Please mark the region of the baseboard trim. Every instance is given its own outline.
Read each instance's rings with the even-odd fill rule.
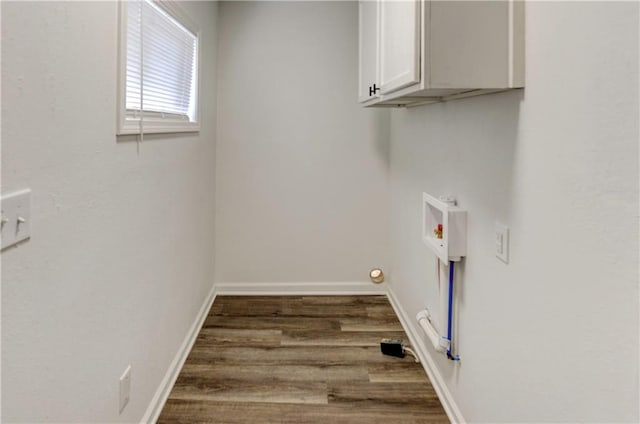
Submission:
[[[206,318],[216,296],[215,284],[211,289],[199,311],[184,340],[166,373],[140,422],[142,424],[156,423],[180,372],[195,341]]]
[[[388,286],[387,296],[407,335],[408,336],[412,346],[418,355],[425,370],[438,396],[449,419],[453,423],[459,423],[461,424],[466,422],[464,418],[435,363],[431,354],[427,349],[426,345],[419,336],[419,329],[414,319],[410,319],[409,315],[405,312],[391,288]]]
[[[274,295],[386,295],[387,291],[386,284],[375,284],[367,282],[335,282],[317,283],[299,282],[277,283],[236,283],[222,282],[216,284],[216,291],[217,295],[261,295],[265,296]]]

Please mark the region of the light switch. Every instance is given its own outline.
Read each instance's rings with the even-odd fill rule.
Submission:
[[[2,241],[1,245],[2,249],[13,245],[30,237],[31,229],[30,201],[31,197],[31,189],[17,191],[8,193],[2,195],[1,204],[1,228],[0,232]]]
[[[503,261],[505,263],[509,263],[509,229],[504,225],[496,222],[495,227],[495,251],[496,257]]]

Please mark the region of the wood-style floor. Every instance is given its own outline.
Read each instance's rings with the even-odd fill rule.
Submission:
[[[215,301],[159,418],[159,423],[260,423],[267,422],[290,423],[443,423],[449,421],[422,367],[407,355],[404,359],[385,356],[380,353],[379,343],[381,338],[400,338],[409,341],[385,296],[314,296],[260,297],[218,296]]]

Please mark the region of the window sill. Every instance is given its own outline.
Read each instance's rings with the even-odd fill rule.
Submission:
[[[200,125],[196,122],[178,122],[164,121],[144,120],[142,124],[142,133],[146,134],[169,133],[200,132]],[[126,120],[125,122],[120,124],[118,128],[117,135],[124,135],[141,134],[141,126],[139,120]]]

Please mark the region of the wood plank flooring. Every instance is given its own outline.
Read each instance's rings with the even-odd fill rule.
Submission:
[[[160,423],[373,423],[389,420],[396,423],[445,423],[449,422],[433,388],[422,368],[408,356],[402,359],[384,356],[380,352],[379,343],[381,338],[400,338],[409,342],[387,299],[380,296],[218,296],[213,305],[159,418]]]

